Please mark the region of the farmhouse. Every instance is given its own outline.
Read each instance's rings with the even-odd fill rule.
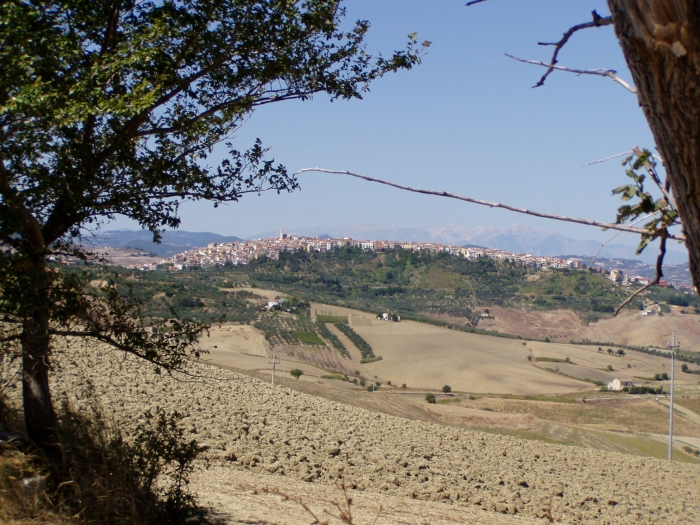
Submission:
[[[608,383],[608,389],[612,391],[622,391],[623,388],[628,387],[634,386],[632,379],[626,378],[616,378]]]

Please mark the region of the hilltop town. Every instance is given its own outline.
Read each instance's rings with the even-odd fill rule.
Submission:
[[[475,259],[483,257],[508,261],[525,267],[543,269],[583,268],[582,259],[574,257],[565,259],[553,256],[534,255],[530,253],[515,253],[511,251],[478,247],[465,247],[434,242],[428,242],[385,240],[357,240],[349,237],[337,238],[311,237],[285,233],[282,228],[278,237],[222,243],[210,243],[205,247],[191,249],[160,261],[129,265],[128,268],[143,270],[155,270],[167,267],[174,271],[195,267],[222,266],[227,264],[244,265],[263,256],[273,260],[278,260],[281,252],[299,250],[311,252],[329,252],[345,247],[353,247],[363,250],[380,251],[397,249],[438,253],[446,253],[452,256]],[[610,280],[626,287],[635,284],[645,287],[651,280],[647,277],[626,274],[621,269],[612,269],[608,272],[594,263],[591,267],[591,271],[604,272]],[[690,293],[697,293],[696,289],[683,283],[660,281],[659,286],[673,288]]]

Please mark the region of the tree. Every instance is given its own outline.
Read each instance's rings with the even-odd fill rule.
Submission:
[[[433,394],[430,393],[425,395],[425,400],[430,404],[436,404],[436,399],[434,394]]]
[[[447,385],[444,385],[442,388],[443,393],[445,393],[446,394],[451,392],[452,391],[451,386]]]
[[[387,58],[368,56],[362,44],[370,24],[361,20],[345,32],[339,28],[344,13],[339,0],[311,0],[301,3],[282,0],[191,0],[187,2],[116,0],[11,0],[0,5],[0,68],[4,72],[0,81],[0,280],[3,348],[22,360],[24,413],[28,436],[47,451],[56,443],[56,418],[49,389],[50,354],[56,337],[91,337],[173,371],[191,356],[198,357],[197,339],[208,327],[176,318],[148,328],[139,299],[121,293],[113,281],[98,289],[91,287],[81,272],[62,272],[51,261],[69,255],[85,262],[91,258],[81,242],[89,228],[94,229],[119,214],[135,220],[159,241],[161,228],[179,226],[178,205],[186,201],[234,202],[247,193],[292,191],[299,186],[294,176],[268,158],[259,139],[246,151],[235,149],[229,137],[257,107],[281,101],[308,98],[324,92],[332,99],[360,98],[371,82],[388,72],[410,68],[420,62],[422,47],[411,34],[408,48]],[[226,160],[212,166],[207,159],[216,147],[227,148]]]
[[[299,369],[292,369],[291,371],[290,369],[290,374],[298,380],[303,374],[303,370]]]

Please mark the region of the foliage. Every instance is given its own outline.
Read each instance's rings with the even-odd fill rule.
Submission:
[[[434,395],[429,393],[425,395],[425,399],[427,402],[432,404],[436,404],[436,399]]]
[[[325,345],[324,341],[320,338],[316,332],[312,331],[308,332],[300,331],[293,331],[294,335],[304,344],[317,345]]]
[[[304,372],[300,369],[292,369],[291,371],[290,369],[290,374],[297,379],[299,379]]]
[[[348,315],[340,315],[328,314],[316,313],[316,321],[320,323],[325,323],[332,324],[343,323],[348,324]]]
[[[637,253],[641,253],[648,243],[659,237],[665,238],[669,235],[668,228],[680,224],[678,211],[668,197],[670,193],[670,183],[662,184],[656,170],[656,162],[650,150],[641,150],[634,148],[632,155],[627,157],[623,160],[623,165],[627,166],[626,175],[633,180],[631,184],[621,186],[613,190],[612,194],[619,194],[624,201],[630,201],[636,199],[635,203],[621,206],[618,210],[616,222],[621,223],[638,219],[650,217],[644,225],[646,232],[642,234]],[[644,183],[647,177],[664,193],[661,198],[655,199],[651,193],[645,189]],[[647,175],[638,172],[643,169]]]
[[[623,387],[623,391],[625,391],[631,394],[663,394],[663,387],[656,388],[652,386],[643,385],[640,386]]]
[[[173,316],[166,322],[149,326],[141,301],[131,294],[124,297],[113,284],[93,286],[78,274],[56,271],[46,262],[69,254],[85,261],[91,257],[80,243],[85,234],[118,215],[129,217],[160,240],[160,229],[180,226],[179,205],[187,201],[237,202],[246,193],[293,191],[299,185],[283,166],[269,158],[259,139],[246,150],[236,148],[230,138],[257,107],[285,100],[305,100],[320,92],[332,99],[360,99],[370,83],[385,74],[417,65],[428,42],[420,45],[411,33],[407,49],[386,57],[371,58],[363,45],[370,23],[344,24],[340,0],[285,2],[277,0],[193,0],[186,2],[105,2],[82,0],[11,0],[0,4],[0,70],[0,244],[0,287],[3,291],[0,312],[6,322],[21,326],[24,333],[9,340],[20,341],[27,366],[24,374],[34,387],[25,390],[27,432],[41,447],[55,449],[56,416],[49,393],[48,364],[52,337],[92,337],[171,369],[197,353],[196,342],[208,326]],[[199,307],[198,298],[182,297],[177,304],[183,308]],[[208,160],[216,147],[227,150],[218,165]]]
[[[442,388],[443,393],[445,393],[446,394],[451,392],[452,390],[452,388],[448,385],[444,385]]]
[[[325,340],[331,343],[332,347],[339,351],[344,357],[349,358],[350,356],[346,348],[337,336],[330,331],[324,322],[318,321],[318,315],[316,325],[319,333]]]
[[[371,359],[376,357],[371,346],[356,332],[348,324],[337,324],[336,327],[357,347],[361,354],[363,359]]]
[[[204,513],[188,489],[188,479],[194,468],[194,462],[205,449],[194,440],[186,440],[180,425],[183,415],[158,410],[155,414],[149,412],[143,415],[143,421],[127,437],[122,426],[105,417],[89,386],[79,396],[91,400],[84,410],[76,410],[64,399],[58,412],[60,425],[58,434],[64,461],[59,465],[40,454],[22,454],[22,460],[14,462],[12,468],[20,479],[33,476],[45,477],[47,481],[47,496],[52,514],[46,518],[47,523],[64,523],[157,525],[197,523]],[[6,485],[19,498],[23,492],[12,472],[6,472],[4,462],[0,474],[0,485]],[[27,501],[18,501],[25,512],[32,511],[26,518],[37,518],[36,506]],[[8,459],[13,454],[9,447],[0,454]],[[22,428],[2,426],[6,430],[19,430]],[[6,517],[0,511],[0,520]]]

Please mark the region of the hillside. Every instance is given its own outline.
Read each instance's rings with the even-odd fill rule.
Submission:
[[[296,480],[331,487],[342,478],[352,490],[403,498],[442,502],[448,514],[454,508],[467,508],[467,515],[488,524],[491,513],[539,520],[551,514],[554,521],[568,523],[697,523],[700,517],[696,486],[698,466],[524,440],[393,417],[303,394],[284,387],[272,387],[248,376],[193,363],[187,381],[153,373],[151,365],[95,348],[85,351],[77,347],[60,353],[58,365],[63,372],[52,383],[53,392],[67,392],[71,402],[80,405],[84,384],[94,384],[99,401],[128,429],[136,424],[144,411],[163,407],[184,412],[187,434],[210,447],[206,454],[215,475],[215,482],[203,473],[194,487],[205,501],[221,501],[229,470],[256,473],[246,479],[247,486],[261,490],[255,483],[278,486],[284,491],[287,478],[293,491]]]
[[[123,293],[135,293],[144,300],[148,315],[168,318],[174,308],[181,317],[215,320],[224,315],[227,320],[248,323],[258,320],[260,305],[250,301],[251,293],[262,288],[270,288],[311,301],[373,312],[389,312],[411,319],[477,332],[511,334],[525,338],[565,342],[589,340],[595,342],[664,347],[671,332],[676,331],[687,350],[700,350],[699,300],[697,296],[671,289],[653,288],[637,298],[614,320],[611,312],[632,292],[600,275],[585,269],[551,270],[527,269],[509,262],[490,259],[471,260],[439,254],[392,251],[378,253],[347,248],[328,253],[282,252],[278,261],[261,258],[248,265],[201,268],[172,272],[165,271],[143,272],[114,267],[90,267],[86,277],[97,284],[107,278],[118,283]],[[640,310],[644,306],[664,315],[640,318]],[[244,291],[241,285],[260,286]]]

